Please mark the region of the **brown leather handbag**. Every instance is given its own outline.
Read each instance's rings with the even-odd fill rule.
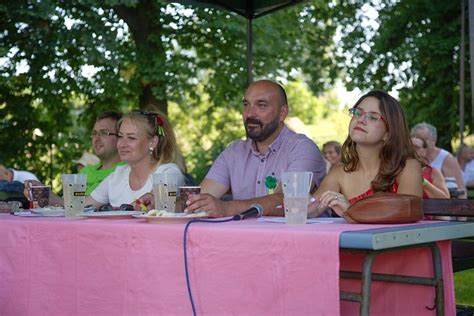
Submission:
[[[423,219],[423,215],[422,198],[413,195],[382,192],[378,192],[378,193],[360,200],[351,205],[343,215],[344,219],[350,223],[381,224],[393,224],[412,223]]]

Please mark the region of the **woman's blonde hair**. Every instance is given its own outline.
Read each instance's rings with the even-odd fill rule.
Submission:
[[[118,124],[119,129],[124,119],[128,119],[138,126],[144,127],[146,133],[149,138],[158,137],[158,144],[150,153],[153,160],[160,164],[173,162],[176,158],[176,138],[172,127],[168,119],[162,114],[155,111],[151,112],[151,111],[134,110],[123,116],[123,117]]]

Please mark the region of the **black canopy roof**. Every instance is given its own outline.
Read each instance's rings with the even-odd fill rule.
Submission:
[[[252,20],[254,19],[302,2],[307,2],[307,0],[170,0],[167,2],[171,2],[197,6],[227,10],[238,14],[247,18],[247,84],[249,84],[253,81],[252,70],[253,69],[252,62]]]
[[[253,19],[276,11],[304,1],[304,0],[230,0],[177,0],[175,1],[169,1],[185,4],[196,5],[204,7],[209,7],[218,9],[222,9],[234,12],[249,19]]]

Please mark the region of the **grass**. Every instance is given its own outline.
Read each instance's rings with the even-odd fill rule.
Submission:
[[[456,304],[467,305],[474,306],[474,269],[470,269],[464,271],[458,272],[454,274],[454,279],[456,298]]]

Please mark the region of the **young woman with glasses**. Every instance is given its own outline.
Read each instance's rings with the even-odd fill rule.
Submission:
[[[315,194],[316,201],[310,205],[310,211],[313,216],[318,216],[326,207],[331,207],[337,214],[342,215],[350,205],[358,200],[380,191],[415,195],[421,197],[423,190],[422,185],[421,164],[417,159],[412,143],[403,111],[398,101],[384,91],[371,91],[359,99],[349,113],[352,118],[349,125],[348,136],[342,147],[342,164],[334,167],[324,179]]]
[[[96,188],[86,200],[86,204],[97,206],[109,204],[115,207],[125,204],[132,204],[144,194],[152,191],[152,174],[157,173],[175,173],[183,177],[182,170],[174,163],[176,152],[175,136],[169,121],[162,115],[157,113],[135,110],[125,115],[118,123],[118,135],[117,148],[121,160],[126,161],[127,165],[119,166]]]

